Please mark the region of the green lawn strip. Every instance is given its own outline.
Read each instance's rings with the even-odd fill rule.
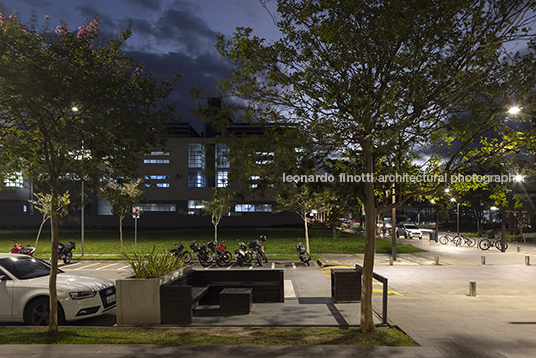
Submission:
[[[305,240],[303,236],[303,228],[288,227],[272,228],[251,228],[219,228],[219,242],[225,242],[229,251],[233,251],[237,246],[237,240],[247,243],[261,235],[266,235],[265,252],[274,258],[293,258],[297,257],[295,246],[300,240],[305,246]],[[200,243],[209,241],[213,239],[213,228],[192,228],[190,229],[139,229],[137,235],[137,252],[150,252],[155,246],[157,251],[167,253],[173,246],[173,242],[182,243],[187,248],[189,243],[195,239]],[[310,232],[310,250],[313,258],[317,258],[322,254],[358,254],[364,252],[365,240],[361,234],[342,232],[339,237],[333,239],[332,229],[320,229],[312,228]],[[99,258],[114,257],[121,257],[118,229],[85,229],[84,254],[92,257],[97,253]],[[8,230],[0,230],[0,252],[9,252],[13,245],[12,238],[24,245],[34,245],[37,230],[21,229],[12,229]],[[74,258],[81,254],[80,230],[76,229],[60,229],[60,242],[66,243],[70,241],[75,241],[77,246],[73,253]],[[35,255],[41,258],[48,258],[50,254],[50,230],[43,230]],[[134,228],[125,228],[123,237],[125,252],[129,254],[134,253]],[[377,253],[391,254],[391,242],[387,240],[377,240]],[[421,252],[424,250],[405,244],[397,244],[397,253],[410,253]]]
[[[217,344],[232,345],[339,345],[366,346],[419,346],[414,340],[396,328],[378,328],[376,332],[370,333],[363,333],[357,328],[346,329],[305,327],[299,328],[265,327],[232,327],[170,328],[166,327],[146,328],[105,327],[101,328],[61,327],[59,335],[55,337],[47,337],[47,328],[33,327],[0,327],[0,344],[147,344],[188,345],[213,345]]]

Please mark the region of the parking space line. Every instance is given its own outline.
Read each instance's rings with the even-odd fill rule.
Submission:
[[[87,268],[93,266],[101,264],[99,263],[95,263],[93,264],[89,264],[91,265],[84,266],[74,269],[75,270],[79,270]]]
[[[231,269],[234,265],[234,263],[232,264],[226,268],[227,270]]]
[[[95,269],[97,270],[101,270],[104,269],[108,267],[114,266],[120,264],[118,263],[115,263],[101,267]]]
[[[275,269],[275,263],[272,262],[271,267],[271,269]]]
[[[249,268],[250,270],[253,269],[253,263]]]
[[[292,263],[292,269],[296,269],[296,267],[295,263]]]
[[[123,266],[123,267],[118,269],[118,271],[123,270],[131,267],[127,265],[128,266]]]

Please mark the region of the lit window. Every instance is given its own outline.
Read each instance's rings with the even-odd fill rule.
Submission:
[[[165,156],[169,155],[169,152],[158,151],[154,151],[149,154],[149,155],[154,156]]]
[[[221,171],[217,173],[217,178],[216,187],[221,188],[221,187],[225,187],[229,185],[228,180],[229,172],[225,171]]]
[[[230,168],[229,155],[230,151],[228,145],[222,144],[217,144],[216,147],[216,167],[219,168]]]
[[[188,167],[191,168],[205,169],[205,148],[203,144],[199,143],[188,143]]]
[[[145,178],[147,180],[165,180],[169,179],[169,176],[167,175],[145,175],[144,179]]]
[[[169,159],[144,159],[144,164],[169,164]]]
[[[256,159],[255,163],[259,165],[262,165],[269,164],[273,163],[274,152],[257,152],[255,155]]]
[[[188,177],[188,187],[193,187],[202,188],[206,187],[206,183],[205,176],[202,172],[189,172]]]
[[[261,177],[259,176],[252,176],[249,178],[250,182],[249,187],[252,188],[256,188],[258,187],[258,183],[261,179]]]
[[[145,212],[175,212],[176,210],[176,204],[167,204],[147,203],[143,203],[145,204],[140,204],[136,205],[140,208],[140,211]]]
[[[272,210],[272,205],[270,204],[259,204],[255,205],[251,204],[239,204],[235,205],[235,212],[271,212]]]
[[[22,172],[15,172],[17,173],[13,173],[13,175],[9,176],[4,179],[4,183],[6,187],[19,188],[25,187],[24,186]]]

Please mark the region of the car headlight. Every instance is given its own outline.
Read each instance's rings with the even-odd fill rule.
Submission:
[[[69,295],[73,300],[77,300],[94,297],[95,296],[97,292],[95,291],[81,291],[79,292],[70,292]]]

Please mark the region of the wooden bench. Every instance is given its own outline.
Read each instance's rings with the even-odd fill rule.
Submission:
[[[193,309],[198,306],[200,299],[208,293],[208,286],[193,285],[193,280],[196,273],[192,270],[179,277],[175,280],[160,286],[161,324],[172,324],[176,323],[185,324],[192,324]]]
[[[528,239],[529,243],[531,241],[535,241],[536,239],[536,232],[531,232],[533,233],[523,233],[523,242],[526,243]]]
[[[198,305],[220,305],[220,292],[226,288],[252,288],[252,303],[284,302],[283,270],[204,270],[198,271],[193,270],[160,287],[162,324],[192,324],[193,310]]]

